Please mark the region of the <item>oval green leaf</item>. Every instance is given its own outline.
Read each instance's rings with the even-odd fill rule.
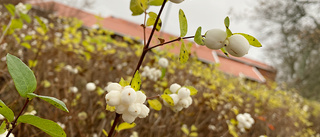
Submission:
[[[12,122],[14,119],[14,114],[12,110],[10,108],[6,106],[4,102],[1,100],[0,101],[0,114],[4,116],[9,122]]]
[[[139,91],[140,90],[141,82],[141,78],[138,70],[137,70],[132,80],[131,86],[135,91]]]
[[[5,5],[4,5],[7,10],[8,10],[11,15],[11,16],[15,16],[15,6],[12,4],[7,4]]]
[[[65,103],[61,101],[56,98],[47,96],[43,96],[32,93],[28,93],[27,96],[28,98],[32,98],[37,97],[49,103],[57,108],[58,108],[66,112],[69,112],[65,104],[63,104]]]
[[[164,1],[165,0],[149,0],[149,5],[157,6],[161,6]]]
[[[185,15],[182,9],[180,9],[179,12],[179,16],[180,30],[180,37],[183,37],[187,34],[188,28],[187,20]]]
[[[181,39],[181,46],[180,50],[179,59],[180,63],[184,64],[185,63],[188,61],[189,57],[189,51],[186,47],[184,43],[184,41],[185,40]]]
[[[3,121],[0,127],[0,136],[2,134],[7,130],[6,126],[7,122],[5,121]]]
[[[172,91],[171,93],[170,89],[167,88],[167,90],[166,88],[163,94],[172,94]]]
[[[170,106],[174,106],[174,102],[172,98],[167,94],[162,94],[161,97],[163,100],[167,102]]]
[[[62,128],[56,123],[50,120],[44,119],[36,116],[30,115],[23,115],[18,118],[18,122],[29,124],[34,126],[38,128],[43,131],[49,135],[53,137],[66,137],[66,134]]]
[[[7,56],[6,56],[8,69],[11,76],[13,78],[14,84],[16,88],[20,95],[20,96],[25,97],[27,96],[27,93],[31,93],[34,92],[37,86],[37,82],[35,77],[31,69],[18,58],[8,53]]]
[[[228,15],[224,20],[225,27],[228,28],[229,28],[230,21]]]
[[[148,7],[148,0],[131,0],[130,3],[130,10],[132,11],[132,15],[134,16],[139,15],[143,13],[144,13],[144,12]]]
[[[120,124],[117,128],[117,132],[120,132],[122,130],[134,128],[136,125],[135,123],[130,123],[132,124],[124,122]]]
[[[155,110],[160,111],[162,109],[162,105],[159,100],[155,99],[153,100],[148,100],[148,102],[151,108],[153,108]]]
[[[243,36],[248,40],[249,44],[255,47],[262,47],[262,44],[254,37],[248,34],[242,33],[233,33],[235,34],[239,34]]]
[[[204,43],[204,39],[201,34],[201,29],[203,28],[199,27],[198,28],[195,34],[194,41],[199,45],[206,45]]]

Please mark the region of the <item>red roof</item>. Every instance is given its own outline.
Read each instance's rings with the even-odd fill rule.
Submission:
[[[199,46],[194,43],[191,49],[191,53],[195,53],[198,58],[202,60],[207,62],[218,63],[220,64],[218,69],[226,73],[236,76],[243,75],[248,78],[260,82],[265,82],[266,80],[265,78],[274,80],[276,73],[275,69],[270,66],[265,64],[261,62],[256,61],[243,57],[238,58],[232,57],[227,57],[219,50],[214,50],[209,49],[204,46]],[[112,17],[107,17],[100,21],[101,25],[105,28],[120,34],[133,37],[137,37],[143,39],[143,29],[140,25],[123,19]],[[97,23],[97,18],[92,14],[86,12],[79,9],[73,8],[59,3],[53,2],[46,2],[39,4],[33,4],[36,5],[41,5],[39,6],[48,5],[46,6],[55,4],[54,9],[58,15],[63,16],[71,17],[75,17],[83,21],[85,26],[91,26]],[[165,39],[166,41],[178,37],[161,31],[161,38]],[[266,72],[272,75],[272,77],[269,75],[265,75],[265,77],[258,71],[263,69],[264,73]],[[178,47],[170,51],[175,53],[179,53],[179,47]],[[151,28],[146,28],[146,34],[151,34]],[[153,44],[159,43],[157,39],[153,39]],[[155,32],[155,36],[160,36],[160,32]],[[71,13],[77,13],[75,14],[69,14]]]

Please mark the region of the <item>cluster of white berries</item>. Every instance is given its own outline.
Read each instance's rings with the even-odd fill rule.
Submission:
[[[240,130],[241,132],[245,132],[245,129],[250,129],[254,123],[255,122],[254,120],[249,113],[245,113],[243,114],[239,114],[236,116],[237,122],[238,120],[238,124],[237,126]]]
[[[145,104],[143,104],[146,100],[146,95],[140,91],[135,91],[131,86],[127,86],[123,87],[120,84],[116,83],[112,83],[107,86],[107,92],[108,92],[105,97],[106,101],[106,103],[110,106],[115,106],[116,111],[118,114],[122,114],[122,118],[125,122],[130,123],[132,123],[137,117],[142,118],[146,118],[144,117],[148,116],[150,110],[149,109]]]
[[[21,13],[26,14],[28,12],[27,8],[24,4],[20,2],[20,3],[15,6],[16,11],[18,14]]]
[[[78,73],[78,69],[76,68],[71,67],[73,66],[67,65],[63,68],[66,70],[72,73],[77,74]]]
[[[170,0],[171,2],[179,4],[178,3],[184,2],[183,1],[185,0]]]
[[[230,54],[237,57],[241,57],[248,53],[248,51],[250,47],[250,45],[247,39],[243,36],[239,34],[235,34],[227,38],[227,34],[225,31],[218,29],[211,29],[206,32],[205,38],[204,42],[207,47],[211,49],[215,49],[216,50],[221,48],[224,46],[229,54]]]
[[[161,78],[161,71],[159,69],[153,68],[148,67],[150,66],[145,66],[142,73],[141,74],[142,77],[148,77],[146,78],[150,79],[154,81],[157,81],[160,76]]]
[[[192,103],[192,98],[190,96],[190,91],[189,89],[185,87],[181,87],[179,84],[175,83],[170,86],[170,91],[173,93],[168,95],[173,99],[174,105],[175,106],[171,106],[165,101],[164,100],[164,105],[168,107],[170,107],[175,111],[180,111],[184,108],[188,108]]]
[[[158,62],[160,66],[164,68],[168,67],[169,62],[168,61],[166,58],[161,57]]]

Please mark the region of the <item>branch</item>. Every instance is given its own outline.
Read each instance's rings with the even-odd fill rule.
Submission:
[[[159,44],[149,48],[146,50],[150,50],[154,48],[168,44],[176,41],[180,41],[182,39],[188,39],[196,37],[194,36],[190,36],[186,37],[181,37],[183,38],[179,37],[170,41]],[[205,37],[205,35],[202,35],[202,37]]]
[[[12,128],[11,128],[6,136],[6,137],[10,137],[9,136],[12,132],[13,130],[16,126],[18,118],[21,116],[22,112],[26,109],[27,105],[28,104],[30,100],[29,101],[28,97],[23,107],[18,115],[15,119],[11,124],[12,124]]]

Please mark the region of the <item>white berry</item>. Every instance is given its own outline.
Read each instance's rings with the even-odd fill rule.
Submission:
[[[241,57],[248,53],[248,51],[250,47],[248,40],[243,36],[239,34],[237,34],[230,36],[228,39],[229,43],[226,47],[227,52],[232,55],[237,57]]]
[[[86,89],[89,91],[94,91],[96,89],[96,85],[94,83],[90,82],[86,84]]]
[[[140,91],[137,91],[136,94],[137,94],[136,103],[144,103],[146,100],[146,95]]]
[[[123,104],[127,104],[128,105],[134,102],[135,101],[137,96],[135,90],[131,88],[128,88],[124,89],[121,93],[121,101]]]
[[[177,94],[170,94],[169,96],[173,99],[174,105],[178,104],[179,98]]]
[[[107,92],[109,92],[113,90],[121,91],[122,90],[122,86],[120,84],[116,83],[110,83],[106,88]]]
[[[181,86],[179,84],[175,83],[170,86],[170,90],[172,93],[176,93],[177,92],[180,87],[181,89]]]
[[[210,29],[212,30],[208,30],[205,35],[205,39],[204,42],[207,47],[211,49],[216,49],[214,50],[222,48],[224,45],[224,41],[226,40],[227,36],[226,32],[220,29]]]
[[[111,106],[116,106],[120,104],[120,94],[121,96],[120,91],[114,90],[113,90],[111,91],[107,94],[106,93],[105,100],[106,98],[106,103]]]
[[[190,96],[190,90],[187,88],[183,87],[179,89],[178,93],[178,97],[181,99],[182,99],[186,98]]]
[[[162,57],[163,58],[160,58],[158,62],[160,66],[166,68],[168,65],[168,60],[167,59]]]
[[[130,123],[132,123],[135,119],[136,117],[132,115],[129,113],[123,113],[122,118],[125,122]]]

